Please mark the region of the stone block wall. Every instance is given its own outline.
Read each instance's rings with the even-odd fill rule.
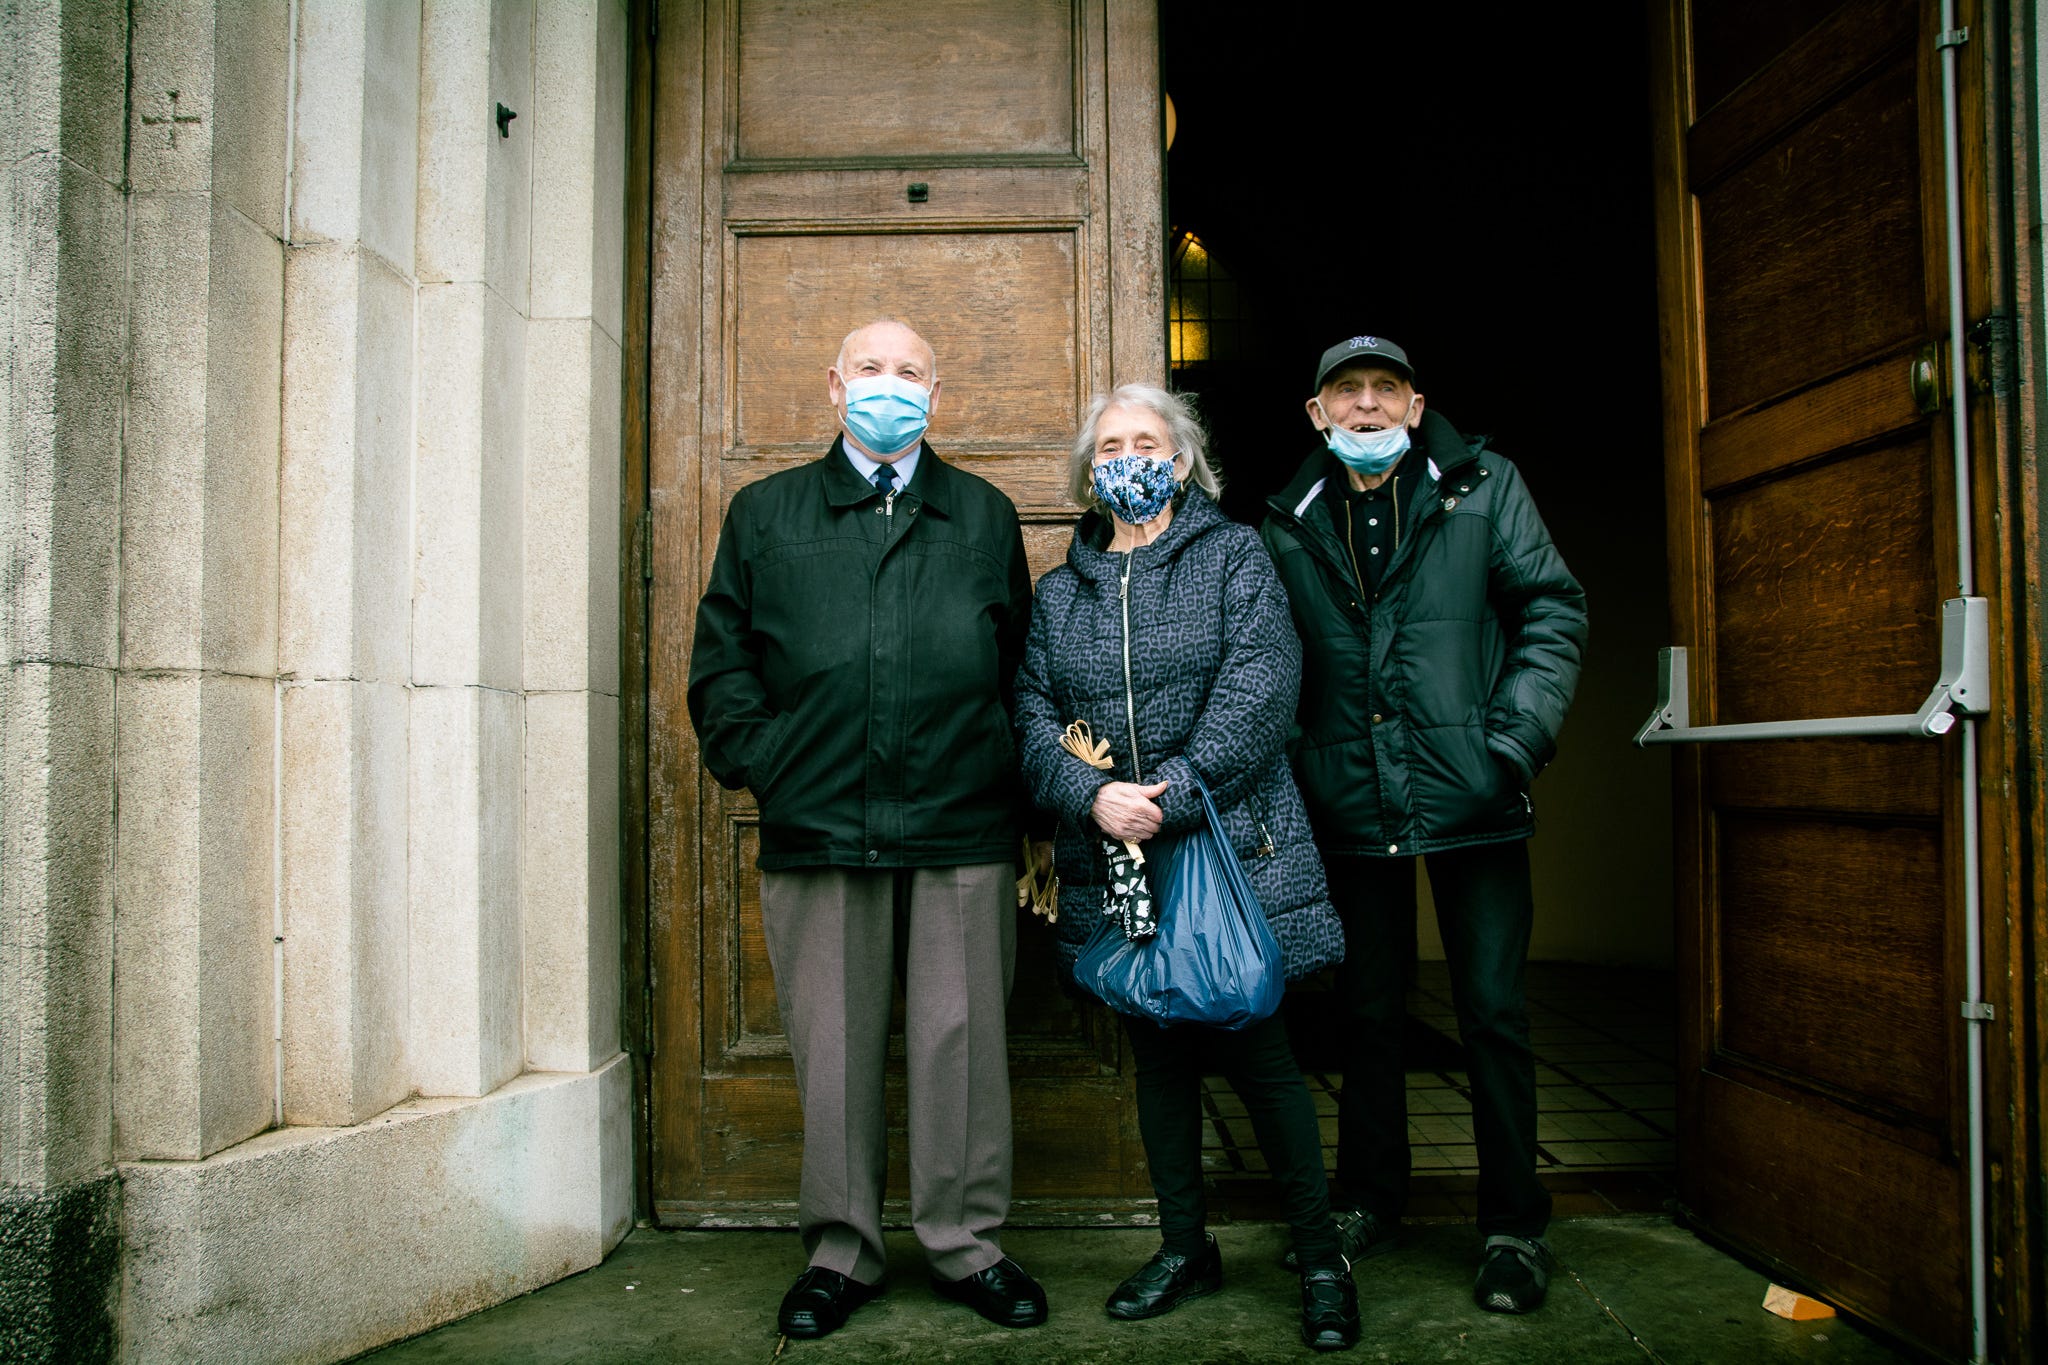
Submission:
[[[54,0],[0,7],[0,278],[8,339],[0,460],[7,664],[0,704],[0,1297],[8,1358],[50,1358],[89,1341],[86,1358],[340,1358],[591,1264],[624,1232],[630,1208],[629,1072],[620,1059],[617,598],[626,21],[624,0]],[[402,1284],[375,1267],[397,1242],[409,1251]]]

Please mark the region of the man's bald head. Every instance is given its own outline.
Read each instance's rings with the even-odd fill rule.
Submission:
[[[899,375],[929,387],[936,381],[936,357],[932,347],[913,328],[897,319],[884,317],[855,328],[844,338],[833,368],[843,381],[863,373],[883,373]],[[886,367],[863,370],[863,360],[887,361]],[[906,356],[913,358],[914,375],[900,367]]]

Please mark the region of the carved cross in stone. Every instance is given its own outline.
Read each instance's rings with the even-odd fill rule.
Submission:
[[[178,127],[182,124],[199,124],[202,116],[179,113],[177,107],[180,93],[176,90],[167,90],[170,109],[168,114],[157,116],[145,114],[140,117],[145,126],[167,125],[171,148],[175,149],[178,144]]]

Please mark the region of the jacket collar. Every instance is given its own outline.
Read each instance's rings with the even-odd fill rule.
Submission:
[[[1199,536],[1228,520],[1212,500],[1191,485],[1180,498],[1171,523],[1160,537],[1141,549],[1145,559],[1138,563],[1158,563],[1173,556]],[[1067,563],[1080,575],[1091,580],[1122,575],[1124,553],[1094,548],[1108,522],[1102,511],[1093,508],[1081,516],[1069,546]]]
[[[1414,454],[1422,456],[1429,482],[1435,484],[1476,461],[1486,445],[1484,436],[1469,441],[1445,418],[1426,406]],[[1300,522],[1305,519],[1316,498],[1331,480],[1345,477],[1344,467],[1326,447],[1319,447],[1306,459],[1291,482],[1267,501],[1270,508]]]
[[[875,487],[860,476],[845,453],[842,436],[835,438],[822,463],[827,502],[835,508],[853,505],[880,496]],[[922,443],[916,469],[910,482],[898,496],[918,498],[927,508],[941,515],[948,515],[949,496],[954,473],[935,453],[928,443]]]

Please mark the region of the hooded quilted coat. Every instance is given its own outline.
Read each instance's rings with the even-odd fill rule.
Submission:
[[[1284,973],[1290,981],[1342,959],[1343,942],[1301,799],[1283,756],[1299,682],[1300,652],[1284,593],[1254,530],[1229,521],[1205,495],[1191,488],[1162,536],[1131,554],[1107,551],[1107,521],[1092,511],[1079,524],[1064,563],[1041,578],[1016,690],[1017,732],[1025,782],[1040,807],[1060,817],[1055,856],[1060,879],[1059,956],[1068,971],[1102,916],[1106,864],[1091,813],[1097,790],[1111,780],[1169,783],[1159,801],[1167,834],[1193,829],[1204,817],[1191,773],[1199,773],[1212,792],[1226,830],[1281,946]],[[1098,771],[1060,747],[1061,736],[1078,719],[1109,746],[1114,767]]]
[[[1467,442],[1446,419],[1427,409],[1399,478],[1416,480],[1400,499],[1407,526],[1376,589],[1362,588],[1321,492],[1345,473],[1325,450],[1312,455],[1290,486],[1272,499],[1263,535],[1287,592],[1306,657],[1293,762],[1323,851],[1331,855],[1400,856],[1527,837],[1534,826],[1528,783],[1550,760],[1576,687],[1587,633],[1585,594],[1556,549],[1518,470],[1479,440]]]

